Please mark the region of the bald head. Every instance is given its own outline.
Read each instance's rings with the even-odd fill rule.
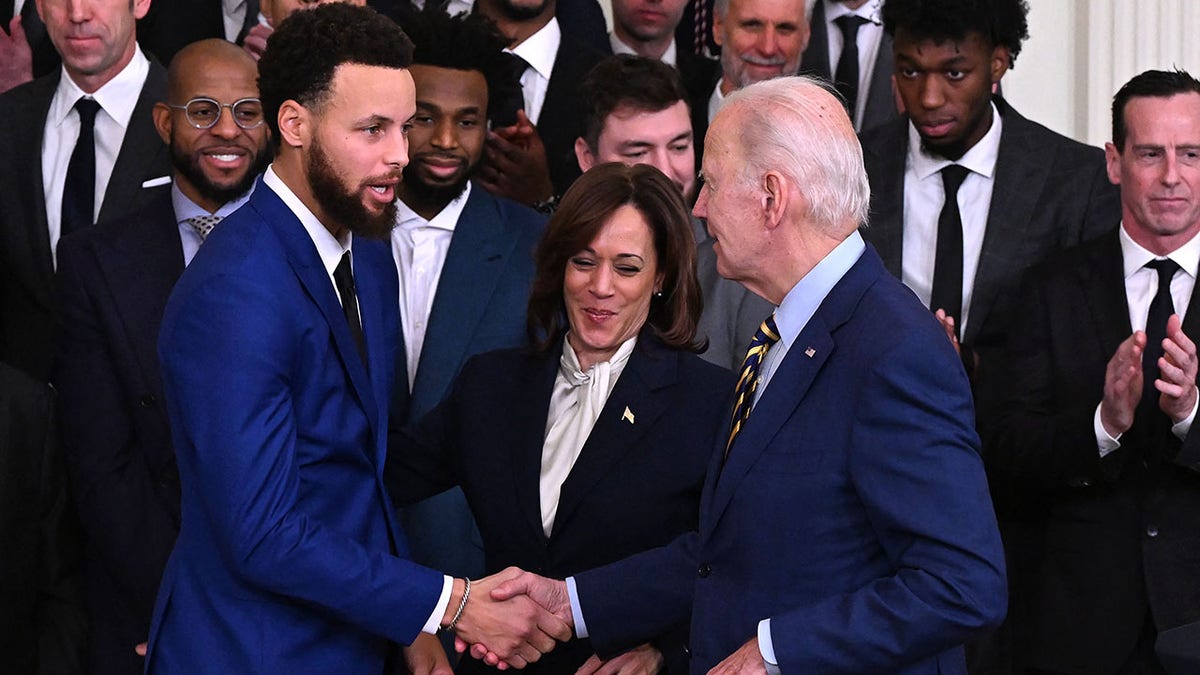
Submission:
[[[196,95],[186,91],[189,76],[202,73],[207,69],[217,64],[223,67],[248,74],[252,82],[257,79],[257,64],[243,49],[226,40],[213,38],[197,41],[186,46],[173,57],[168,68],[168,96],[172,102],[184,101]]]

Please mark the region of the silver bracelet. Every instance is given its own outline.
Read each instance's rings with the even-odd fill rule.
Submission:
[[[459,605],[452,619],[447,625],[438,627],[443,631],[452,631],[461,618],[469,597],[471,586],[471,579],[464,577],[465,586],[463,595]]]

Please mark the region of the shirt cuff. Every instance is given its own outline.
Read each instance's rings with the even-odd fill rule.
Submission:
[[[1108,434],[1101,421],[1100,412],[1100,405],[1098,405],[1094,416],[1094,431],[1096,438],[1100,457],[1103,458],[1120,447],[1120,435],[1114,438]]]
[[[1188,416],[1184,419],[1172,426],[1172,432],[1178,439],[1183,440],[1187,435],[1194,419],[1196,415],[1198,406],[1200,406],[1200,396],[1197,396],[1192,409]]]
[[[574,578],[573,576],[566,579],[567,588],[571,609],[575,633],[578,638],[583,639],[589,636],[582,612]]]
[[[450,599],[453,587],[453,578],[449,576],[443,576],[443,588],[438,600],[432,613],[422,629],[422,632],[430,634],[436,634],[440,625],[442,619],[445,615]]]
[[[768,675],[780,675],[781,671],[778,664],[773,647],[773,643],[770,628],[770,619],[764,619],[759,622],[757,631],[758,643],[760,652],[763,658],[765,667]]]

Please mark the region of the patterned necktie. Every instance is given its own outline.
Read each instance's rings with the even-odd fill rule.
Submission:
[[[932,283],[930,308],[932,312],[940,308],[955,320],[955,329],[960,340],[962,336],[962,324],[961,320],[963,288],[963,226],[957,198],[957,193],[962,183],[970,172],[967,168],[957,165],[951,165],[942,169],[945,199],[938,221],[934,271]]]
[[[1154,270],[1158,276],[1157,291],[1149,306],[1145,331],[1148,339],[1143,354],[1143,375],[1144,379],[1142,404],[1147,413],[1157,409],[1160,392],[1153,386],[1160,373],[1157,361],[1163,354],[1162,342],[1166,337],[1166,322],[1174,310],[1170,286],[1175,273],[1181,269],[1177,263],[1170,259],[1162,259],[1149,261],[1144,267]]]
[[[727,459],[734,440],[748,419],[754,400],[754,396],[760,380],[759,375],[761,363],[770,347],[780,339],[773,313],[761,325],[753,337],[742,366],[736,388],[736,395],[731,424],[731,429],[725,452],[725,458]]]
[[[203,215],[188,218],[184,220],[194,229],[200,239],[202,244],[214,228],[224,217],[216,215]]]
[[[79,98],[74,107],[79,116],[80,128],[78,139],[70,157],[64,184],[63,200],[61,210],[61,233],[65,235],[94,223],[95,183],[95,154],[94,123],[101,106],[94,99]]]

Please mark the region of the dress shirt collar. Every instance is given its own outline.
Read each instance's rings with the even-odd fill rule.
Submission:
[[[638,55],[634,49],[622,41],[614,31],[610,36],[610,44],[614,55]],[[671,41],[659,60],[664,63],[673,66],[677,66],[677,54],[676,41],[673,36]]]
[[[858,260],[866,247],[860,233],[856,230],[828,254],[791,289],[775,312],[775,320],[781,340],[789,349],[833,288]]]
[[[832,26],[836,19],[844,15],[856,15],[876,25],[882,25],[881,12],[882,0],[872,0],[855,9],[850,9],[845,3],[832,0],[824,0],[825,20]]]
[[[263,178],[263,183],[277,194],[299,220],[312,240],[327,272],[331,276],[338,265],[344,252],[351,250],[352,236],[351,232],[346,233],[344,242],[333,236],[317,218],[273,170],[273,164],[267,168]]]
[[[216,212],[210,213],[205,209],[194,202],[179,189],[178,184],[174,183],[171,188],[172,204],[177,223],[181,224],[189,218],[201,216],[215,215],[224,218],[230,215],[248,201],[250,195],[253,191],[253,187],[242,195],[221,205]]]
[[[1002,119],[995,105],[991,102],[992,116],[992,125],[986,134],[957,161],[952,161],[945,158],[927,154],[922,150],[920,137],[911,121],[908,125],[909,140],[908,161],[918,179],[924,180],[936,174],[947,166],[957,164],[989,179],[993,177],[1002,134]]]
[[[396,220],[398,229],[411,230],[423,227],[429,227],[453,232],[469,198],[472,188],[472,184],[468,181],[462,193],[448,204],[432,219],[427,221],[408,206],[401,200],[397,200],[397,216]]]
[[[550,79],[562,35],[561,30],[556,18],[552,18],[546,25],[515,47],[504,50],[515,54],[523,59],[539,74],[548,80]]]
[[[63,68],[47,117],[47,122],[57,127],[61,125],[73,109],[79,99],[86,96],[95,99],[100,105],[102,110],[124,130],[127,128],[149,71],[149,61],[138,47],[129,64],[114,77],[92,94],[87,94],[74,82]]]
[[[1143,247],[1132,239],[1127,232],[1123,221],[1119,233],[1123,262],[1124,278],[1127,279],[1140,270],[1149,262],[1156,259],[1167,258],[1178,264],[1182,270],[1191,276],[1195,277],[1200,266],[1200,236],[1194,236],[1187,242],[1165,256],[1158,256]]]

